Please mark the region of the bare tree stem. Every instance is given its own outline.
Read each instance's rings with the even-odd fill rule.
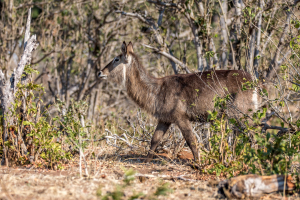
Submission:
[[[150,49],[151,49],[156,53],[158,53],[166,57],[171,60],[177,64],[182,67],[182,69],[186,71],[186,73],[191,73],[191,72],[185,64],[176,58],[169,54],[164,51],[162,51],[157,48],[153,47],[149,45],[144,44],[142,45]]]
[[[32,52],[37,48],[38,44],[36,40],[36,35],[30,36],[30,30],[31,8],[28,12],[28,17],[26,26],[24,47],[25,46],[24,52],[17,67],[14,71],[10,78],[6,80],[3,73],[0,69],[0,94],[2,111],[3,119],[3,155],[1,165],[8,165],[8,149],[6,146],[6,142],[8,139],[8,132],[9,126],[13,125],[12,111],[12,107],[15,101],[15,94],[17,90],[17,85],[20,81],[26,65],[31,63],[32,56]]]

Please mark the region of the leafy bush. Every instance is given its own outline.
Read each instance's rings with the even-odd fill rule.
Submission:
[[[57,106],[61,114],[53,118],[49,113],[48,108],[43,105],[42,96],[45,94],[43,86],[30,81],[27,83],[19,84],[16,94],[16,98],[11,117],[14,119],[15,123],[9,125],[9,139],[5,143],[9,150],[8,153],[8,157],[10,161],[16,164],[34,164],[38,167],[44,166],[61,169],[63,163],[73,158],[70,149],[65,147],[72,145],[79,150],[79,147],[84,147],[85,143],[79,141],[80,136],[86,136],[85,128],[82,124],[82,120],[84,120],[84,112],[87,106],[83,101],[77,102],[72,101],[68,108],[65,107],[61,101],[59,101],[53,106]],[[26,66],[25,71],[29,76],[32,72],[37,73],[37,71],[33,70],[30,66]],[[62,109],[67,110],[64,114]]]
[[[289,135],[277,136],[274,134],[266,133],[268,134],[264,137],[256,133],[255,138],[259,147],[260,148],[252,148],[248,147],[247,154],[244,155],[245,161],[248,164],[250,173],[258,174],[256,173],[265,174],[284,174],[288,173],[293,161],[300,161],[298,153],[298,148],[300,144],[299,135],[300,137],[300,132],[295,133],[291,137],[291,141],[289,141]],[[256,167],[259,166],[259,168]]]
[[[209,141],[211,148],[208,152],[203,146],[202,149],[203,155],[202,163],[208,167],[204,167],[204,172],[218,175],[233,176],[238,175],[234,173],[248,174],[249,173],[265,175],[276,174],[286,174],[291,172],[293,162],[299,163],[300,161],[298,153],[300,144],[299,135],[300,137],[300,132],[296,131],[293,135],[285,134],[278,136],[269,132],[264,133],[262,124],[260,124],[263,119],[266,118],[267,108],[264,108],[253,113],[251,117],[252,118],[243,116],[239,119],[228,117],[223,111],[227,109],[228,97],[222,98],[216,98],[214,99],[215,103],[215,110],[209,111],[209,115],[208,119],[212,122],[210,129],[214,134]],[[239,130],[240,134],[236,134],[233,130],[234,128]],[[279,124],[284,124],[281,120]],[[295,127],[298,122],[295,122]]]
[[[64,138],[66,143],[70,145],[71,145],[73,150],[76,149],[79,151],[79,147],[80,148],[84,149],[87,145],[87,143],[83,141],[84,142],[80,141],[80,138],[85,137],[87,137],[87,133],[86,129],[90,127],[91,126],[85,126],[84,121],[84,117],[86,114],[87,104],[83,101],[79,101],[77,102],[73,100],[72,99],[69,108],[65,106],[64,102],[60,101],[58,101],[56,106],[57,106],[60,115],[52,119],[57,123],[57,125],[61,127],[60,128],[59,135]]]

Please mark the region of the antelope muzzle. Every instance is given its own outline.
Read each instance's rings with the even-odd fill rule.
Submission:
[[[106,75],[101,71],[99,72],[98,73],[98,77],[102,79],[107,79],[107,75]]]

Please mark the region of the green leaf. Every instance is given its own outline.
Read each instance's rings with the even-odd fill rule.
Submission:
[[[284,101],[282,101],[278,104],[282,107],[284,107],[285,104]]]
[[[32,122],[27,121],[23,121],[23,125],[34,125],[34,123]]]
[[[154,195],[159,196],[165,196],[169,193],[173,191],[173,190],[169,188],[169,183],[165,183],[163,184],[157,188],[156,193],[155,191]]]

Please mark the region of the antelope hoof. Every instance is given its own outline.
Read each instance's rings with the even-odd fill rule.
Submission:
[[[151,155],[148,155],[146,159],[145,158],[144,163],[148,163],[152,161],[153,157],[153,155],[149,154]]]
[[[201,169],[201,165],[199,161],[200,160],[193,160],[193,161],[188,163],[188,167],[189,165],[192,169],[197,170],[201,170],[202,168]]]

